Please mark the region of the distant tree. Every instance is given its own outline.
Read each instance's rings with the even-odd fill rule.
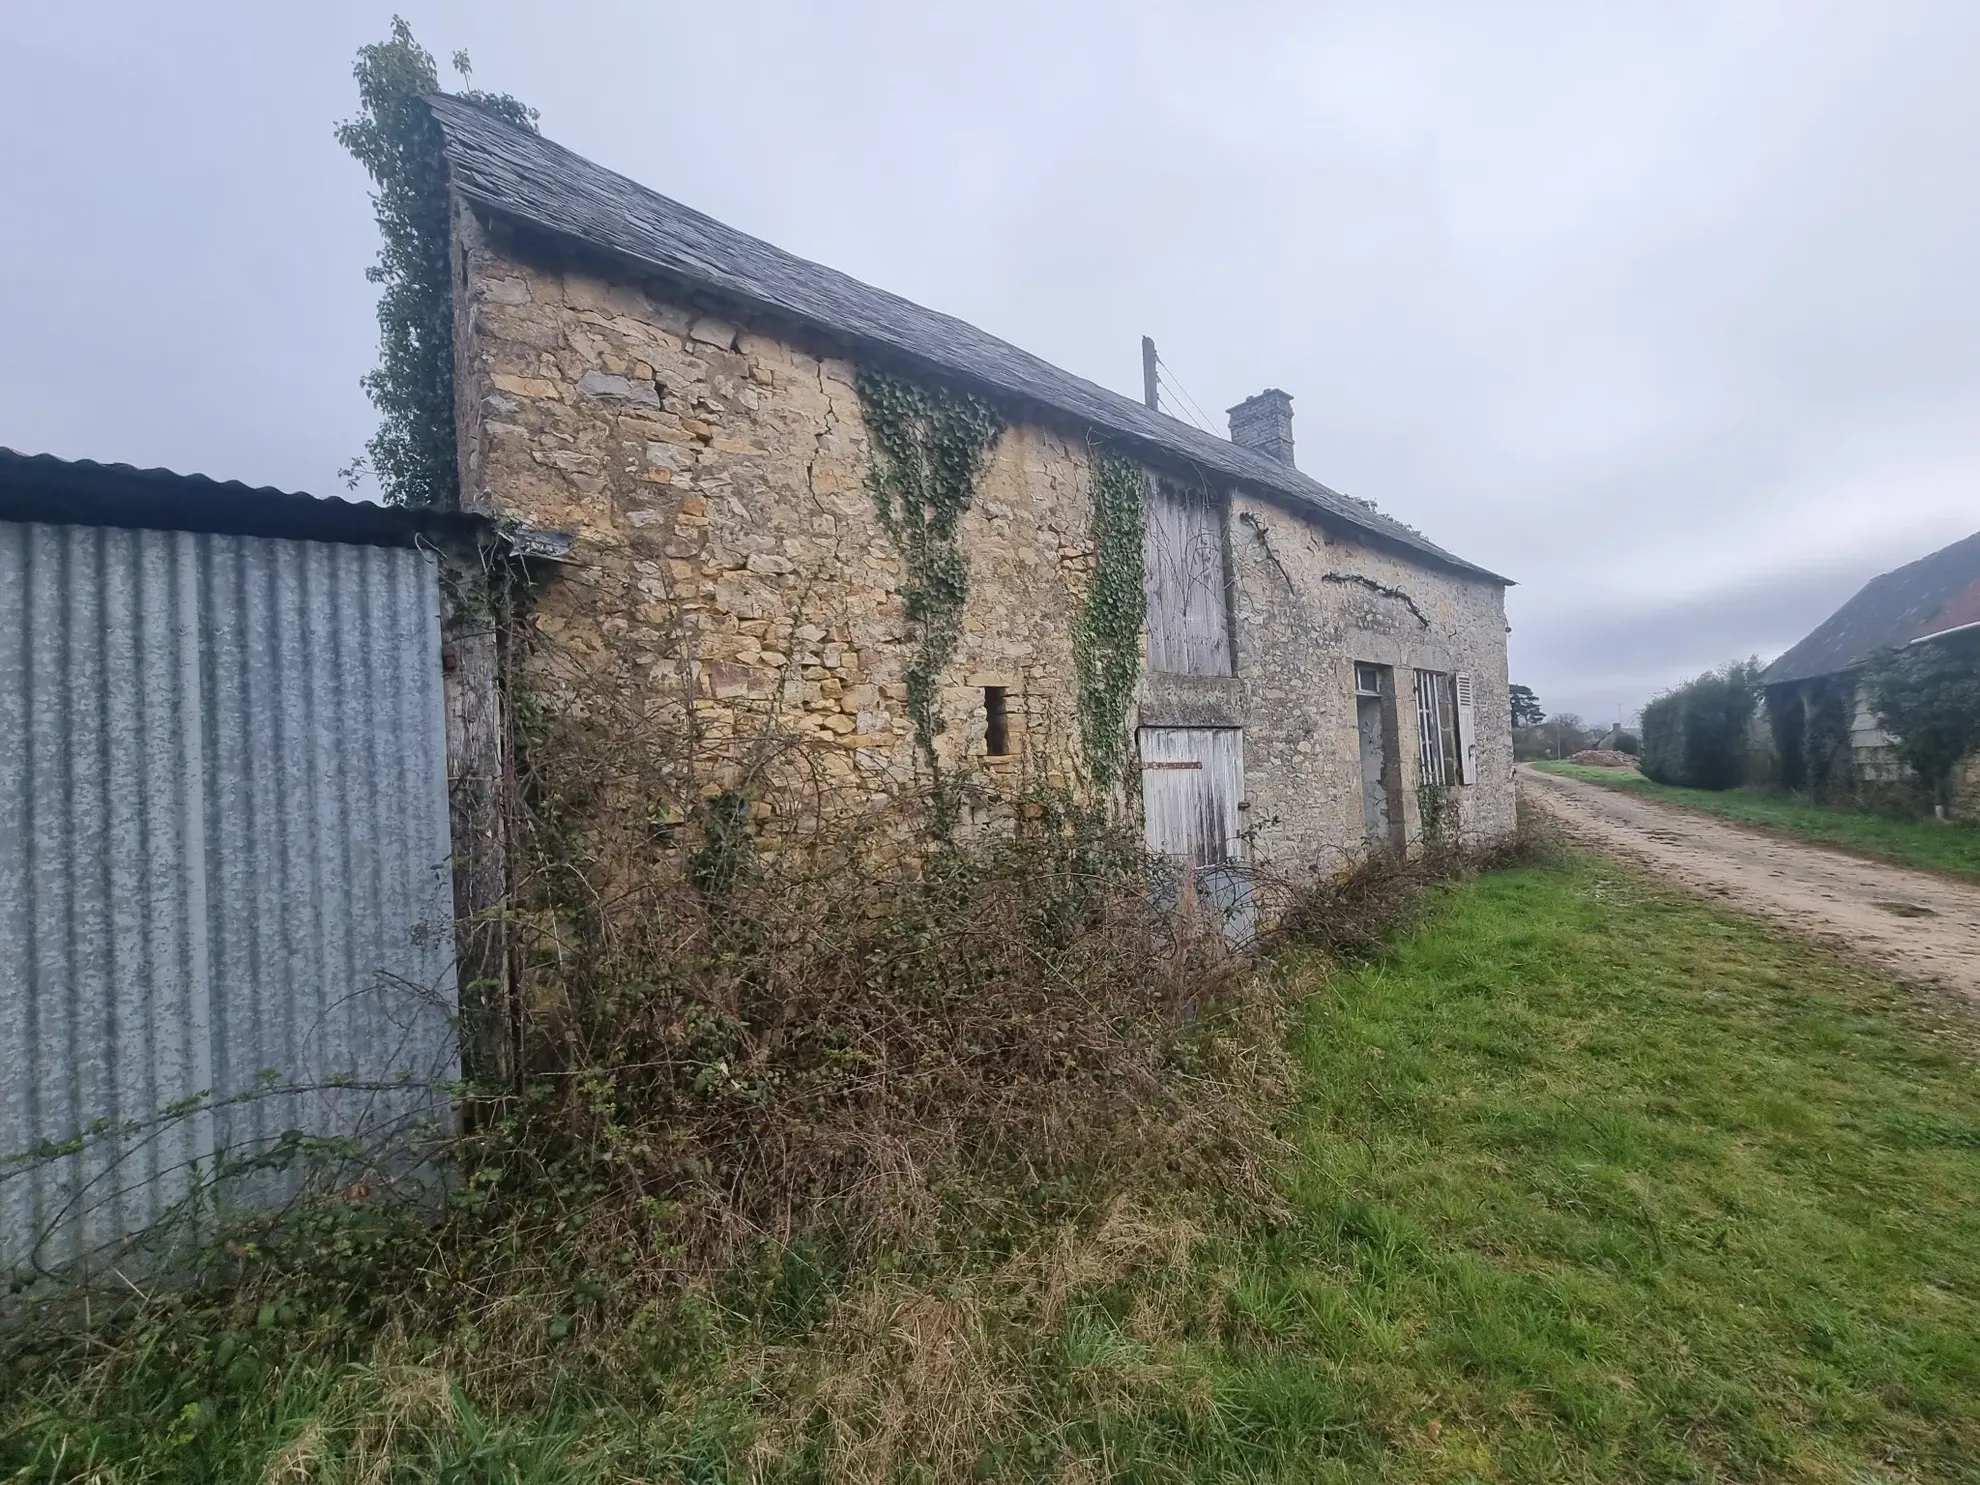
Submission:
[[[1539,725],[1546,720],[1546,714],[1538,702],[1536,694],[1527,686],[1515,684],[1509,687],[1512,726]]]
[[[1949,806],[1952,773],[1956,763],[1980,746],[1980,634],[1970,632],[1930,643],[1904,646],[1873,658],[1866,669],[1865,680],[1870,702],[1892,739],[1892,748],[1930,790],[1936,806]]]
[[[345,473],[352,485],[368,462],[389,500],[404,505],[444,506],[453,502],[457,485],[454,421],[451,254],[447,180],[439,127],[423,99],[440,90],[434,58],[417,43],[405,21],[394,16],[391,39],[360,48],[354,69],[362,109],[357,117],[337,125],[336,139],[363,165],[377,186],[371,199],[382,239],[379,257],[366,276],[382,288],[377,311],[381,359],[362,384],[380,415],[379,429]],[[461,95],[519,127],[534,129],[535,112],[507,95],[466,90]],[[470,70],[465,53],[455,53],[454,66],[465,84]]]

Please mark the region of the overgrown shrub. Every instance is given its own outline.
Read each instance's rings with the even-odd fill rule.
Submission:
[[[215,1233],[180,1289],[90,1295],[90,1323],[17,1333],[0,1367],[1,1427],[24,1430],[43,1465],[88,1435],[128,1460],[183,1432],[184,1480],[223,1472],[199,1451],[216,1411],[262,1407],[312,1368],[352,1379],[303,1404],[322,1425],[315,1464],[287,1477],[414,1477],[451,1469],[475,1418],[605,1396],[691,1430],[702,1398],[731,1399],[730,1370],[750,1376],[747,1439],[710,1444],[726,1475],[756,1446],[788,1457],[763,1474],[884,1480],[908,1460],[959,1480],[1039,1421],[1020,1380],[1054,1340],[1068,1298],[1189,1249],[1189,1231],[1219,1208],[1274,1211],[1272,1116],[1285,1100],[1274,993],[1227,949],[1216,924],[1158,917],[1137,832],[1038,785],[966,812],[984,828],[933,832],[914,798],[835,820],[805,788],[807,745],[780,732],[768,704],[760,728],[726,740],[703,737],[668,673],[581,670],[596,658],[537,653],[514,679],[520,724],[512,929],[523,985],[521,1071],[515,1085],[475,1089],[481,1120],[440,1155],[446,1197],[350,1165],[277,1220]],[[393,1433],[393,1409],[429,1422]]]
[[[1764,700],[1780,786],[1825,802],[1861,804],[1861,792],[1851,764],[1850,727],[1857,677],[1853,671],[1767,687]]]
[[[1730,789],[1746,781],[1749,738],[1760,668],[1757,660],[1730,663],[1657,697],[1644,708],[1641,720],[1641,769],[1645,775],[1661,783],[1712,790]]]
[[[1374,853],[1343,870],[1323,871],[1280,894],[1284,903],[1269,941],[1272,947],[1288,945],[1318,949],[1337,961],[1352,962],[1372,956],[1398,935],[1414,928],[1431,901],[1431,888],[1481,871],[1550,861],[1559,849],[1556,831],[1547,817],[1535,815],[1522,800],[1518,808],[1515,838],[1497,848],[1482,851],[1462,847],[1455,834],[1426,838],[1424,848],[1412,857],[1390,852]]]

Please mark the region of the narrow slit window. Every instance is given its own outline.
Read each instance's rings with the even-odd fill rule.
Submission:
[[[1006,687],[990,686],[983,688],[986,728],[986,752],[991,756],[1008,756],[1010,752]]]

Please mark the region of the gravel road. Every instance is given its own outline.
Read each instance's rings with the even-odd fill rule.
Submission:
[[[1980,1000],[1980,888],[1925,873],[1868,861],[1819,846],[1744,828],[1712,817],[1521,766],[1518,781],[1522,796],[1557,820],[1569,834],[1585,843],[1644,863],[1672,882],[1795,930],[1884,970]]]

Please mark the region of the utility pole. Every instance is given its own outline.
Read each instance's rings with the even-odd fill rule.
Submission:
[[[1149,409],[1159,411],[1159,385],[1157,352],[1155,343],[1151,337],[1143,336],[1141,341],[1144,382],[1144,402]]]

